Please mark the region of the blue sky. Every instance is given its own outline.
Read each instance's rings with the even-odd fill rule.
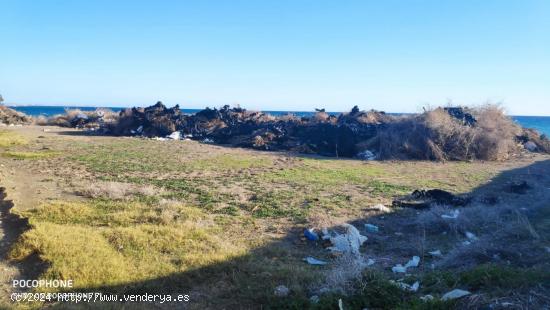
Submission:
[[[169,105],[178,103],[187,109],[238,103],[245,108],[269,110],[310,110],[320,106],[332,111],[348,110],[354,105],[393,112],[415,112],[425,105],[446,104],[449,100],[461,104],[479,104],[486,101],[503,102],[511,114],[534,115],[550,115],[550,1],[464,0],[449,1],[391,0],[365,1],[280,0],[268,1],[135,1],[5,1],[0,0],[0,92],[8,104],[146,106],[160,100]]]

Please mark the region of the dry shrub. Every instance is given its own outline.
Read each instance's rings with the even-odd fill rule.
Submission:
[[[400,117],[380,128],[378,134],[378,142],[380,146],[380,157],[388,159],[394,158],[403,159],[436,160],[440,161],[449,160],[470,160],[474,159],[489,160],[503,160],[508,158],[513,154],[518,151],[516,137],[521,131],[520,127],[507,117],[501,107],[489,104],[477,108],[464,109],[477,119],[477,124],[469,126],[451,116],[443,108],[437,108],[418,115]]]
[[[327,272],[324,287],[321,289],[331,292],[344,293],[342,294],[352,293],[354,289],[354,285],[361,277],[363,272],[367,266],[365,258],[361,255],[345,254],[336,259],[333,263],[331,269]]]
[[[121,199],[127,199],[135,195],[151,196],[155,196],[159,191],[158,189],[152,186],[144,185],[137,185],[128,183],[114,182],[103,182],[92,184],[88,187],[80,192],[81,195],[91,198],[98,198]]]
[[[325,122],[329,120],[329,114],[325,112],[317,112],[313,115],[312,120],[313,122],[320,123]]]

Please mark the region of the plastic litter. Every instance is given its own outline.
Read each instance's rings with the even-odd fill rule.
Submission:
[[[387,213],[391,212],[391,209],[382,204],[378,204],[374,206],[373,205],[372,209],[376,209],[376,210]]]
[[[418,266],[420,261],[420,257],[416,256],[413,256],[413,258],[407,262],[404,266],[402,264],[398,264],[393,267],[392,268],[392,272],[397,273],[406,273],[408,268],[415,267],[417,267]]]
[[[359,152],[356,156],[360,159],[369,161],[377,159],[377,157],[375,153],[369,150],[364,150],[366,151]]]
[[[314,295],[309,298],[311,303],[317,304],[320,300],[319,296],[318,295]]]
[[[346,228],[346,234],[340,234],[334,237],[331,237],[330,240],[333,246],[328,248],[330,251],[335,252],[359,254],[359,248],[368,238],[360,234],[358,230],[353,225],[349,224],[342,225]]]
[[[323,228],[322,231],[322,239],[325,240],[329,240],[331,237],[327,228]]]
[[[313,241],[317,241],[319,240],[319,236],[316,234],[312,228],[308,229],[305,229],[304,231],[304,235],[308,240]]]
[[[425,302],[433,300],[434,298],[433,296],[428,294],[429,295],[425,295],[419,298],[421,299],[421,300]]]
[[[326,265],[327,263],[327,262],[319,260],[313,257],[309,256],[304,259],[308,264],[313,265]]]
[[[344,310],[343,303],[342,299],[339,299],[338,302],[339,310]]]
[[[440,250],[437,250],[428,252],[431,256],[437,257],[441,257],[442,256],[442,252]]]
[[[379,230],[378,226],[371,224],[365,224],[365,227],[368,232],[378,232]]]
[[[470,232],[465,232],[466,237],[470,240],[476,240],[478,239],[476,235]]]
[[[448,300],[456,299],[472,294],[468,291],[467,291],[459,289],[455,289],[445,294],[441,297],[441,300],[445,301]]]
[[[392,267],[392,272],[397,273],[406,273],[407,268],[401,265],[402,264],[397,264],[396,266]]]
[[[472,243],[470,241],[466,240],[467,241],[463,241],[462,243],[464,246],[468,246]]]
[[[375,262],[375,260],[374,259],[370,259],[370,257],[367,261],[367,264],[365,265],[369,266],[373,265]]]
[[[276,287],[274,291],[274,295],[278,297],[287,297],[290,292],[289,288],[284,285],[280,285]]]
[[[201,141],[204,143],[214,143],[214,141],[213,140],[209,138],[206,138]]]
[[[449,214],[445,214],[441,215],[442,218],[447,219],[454,219],[458,218],[458,217],[460,213],[460,211],[458,210],[454,210]]]
[[[171,135],[166,136],[166,138],[174,140],[180,140],[181,138],[181,133],[179,131],[175,131],[170,134]]]
[[[413,256],[413,258],[406,263],[405,268],[413,267],[417,267],[418,266],[420,261],[420,257],[418,256]]]
[[[411,285],[407,284],[407,283],[391,281],[393,283],[402,289],[407,291],[416,292],[419,288],[420,284],[419,281],[417,281]]]

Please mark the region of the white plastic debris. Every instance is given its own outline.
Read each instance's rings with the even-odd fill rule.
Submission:
[[[434,298],[433,296],[428,294],[429,295],[425,295],[419,298],[421,299],[421,300],[425,302],[433,300]]]
[[[378,232],[379,230],[378,226],[371,224],[365,224],[365,229],[369,232]]]
[[[413,258],[407,262],[404,266],[402,264],[398,264],[393,267],[392,268],[392,272],[397,273],[406,273],[408,268],[415,267],[417,267],[418,266],[420,261],[420,257],[416,256],[413,256]]]
[[[390,280],[390,282],[402,289],[407,291],[416,292],[419,288],[420,284],[419,281],[417,281],[411,285],[408,284],[403,282]]]
[[[369,150],[364,150],[366,151],[359,152],[357,155],[357,157],[363,160],[372,161],[370,160],[375,160],[377,157],[375,153]]]
[[[431,256],[437,257],[441,257],[442,256],[442,252],[440,250],[437,250],[428,252]]]
[[[477,236],[474,234],[470,232],[465,232],[466,237],[470,240],[477,240]]]
[[[308,264],[313,265],[326,265],[327,263],[327,262],[319,260],[313,257],[309,256],[304,259]]]
[[[385,206],[382,204],[378,204],[372,207],[372,208],[382,212],[388,213],[392,211],[391,210],[390,208]]]
[[[342,299],[339,299],[338,302],[339,310],[344,310],[343,303]]]
[[[402,264],[397,264],[396,266],[392,267],[392,272],[397,273],[406,273],[407,268],[401,265]]]
[[[322,240],[329,240],[331,237],[327,228],[322,228],[322,236]]]
[[[290,292],[289,288],[284,285],[280,285],[276,287],[274,291],[274,295],[278,297],[283,297],[288,296],[288,295]]]
[[[441,215],[442,218],[447,219],[454,219],[458,218],[458,217],[460,213],[460,211],[458,210],[453,210],[453,211],[449,213],[451,214],[445,214]]]
[[[374,264],[375,262],[375,260],[370,258],[367,260],[367,266],[370,266]]]
[[[417,267],[418,266],[420,261],[420,257],[418,256],[413,256],[413,258],[406,263],[405,268],[413,267]]]
[[[359,248],[368,238],[360,234],[358,230],[353,225],[349,224],[342,225],[346,228],[346,234],[340,234],[334,237],[331,237],[330,240],[333,245],[334,246],[327,248],[333,252],[350,253],[355,254],[359,254]]]
[[[169,139],[162,137],[154,137],[151,139],[155,140],[160,141],[166,141]]]
[[[466,240],[467,241],[463,241],[462,243],[464,246],[468,246],[472,243],[470,241]]]
[[[314,295],[309,298],[311,303],[317,304],[320,300],[319,296],[318,295]]]
[[[441,300],[445,301],[448,300],[456,299],[472,294],[468,291],[467,291],[459,289],[455,289],[445,294],[441,297]]]
[[[171,135],[166,136],[166,138],[174,140],[180,140],[181,138],[181,133],[179,131],[175,131],[170,134]]]
[[[209,138],[206,138],[201,141],[204,143],[214,143],[214,141],[213,140]]]

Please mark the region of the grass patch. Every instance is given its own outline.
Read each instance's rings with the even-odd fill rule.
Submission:
[[[0,147],[6,148],[8,147],[27,144],[28,140],[16,133],[11,131],[0,130]]]
[[[242,254],[242,248],[219,237],[221,228],[210,225],[200,224],[206,220],[206,215],[198,209],[181,205],[166,205],[161,209],[137,203],[124,203],[96,200],[90,203],[72,202],[57,202],[44,205],[35,210],[19,213],[29,218],[33,228],[25,233],[10,253],[11,259],[22,260],[35,252],[50,265],[41,278],[48,279],[73,279],[77,289],[112,286],[137,282],[187,271],[203,266],[230,259]]]

